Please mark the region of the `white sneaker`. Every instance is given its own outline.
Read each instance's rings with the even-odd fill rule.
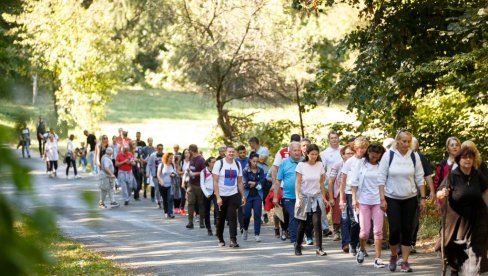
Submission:
[[[81,176],[77,175],[76,174],[75,179],[81,179]]]
[[[259,235],[255,235],[255,237],[254,237],[256,242],[261,242],[260,236]]]
[[[397,266],[401,266],[401,265],[403,262],[403,258],[400,256],[399,255],[397,262]]]
[[[248,236],[248,231],[247,230],[243,230],[242,237],[243,240],[247,240]]]
[[[362,250],[360,250],[357,254],[356,259],[358,264],[362,264],[364,261],[365,256],[365,252]]]
[[[385,266],[382,259],[380,258],[375,258],[374,265],[375,268],[384,268]]]

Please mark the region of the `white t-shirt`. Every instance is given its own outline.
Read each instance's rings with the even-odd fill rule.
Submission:
[[[364,159],[360,164],[359,168],[359,172],[353,181],[351,185],[359,187],[357,194],[357,199],[360,204],[375,205],[380,204],[379,183],[378,179],[379,165],[373,165],[368,162],[364,163]]]
[[[362,160],[358,158],[354,155],[345,162],[342,168],[342,173],[346,175],[347,175],[346,183],[345,188],[344,190],[346,194],[352,194],[351,187],[351,183],[353,179],[353,171],[354,169],[358,169],[358,165],[361,161]]]
[[[234,159],[230,165],[225,159],[220,159],[223,161],[218,161],[216,162],[212,171],[212,175],[219,175],[219,196],[231,196],[238,193],[237,182],[237,178],[242,176],[242,168],[239,168]],[[222,170],[221,168],[222,165]]]
[[[343,147],[341,145],[336,149],[329,147],[320,153],[320,155],[321,159],[324,164],[324,165],[327,170],[327,176],[330,177],[330,172],[333,165],[341,161],[342,161],[342,157],[340,153],[340,149]]]
[[[320,179],[321,175],[325,175],[325,169],[324,171],[323,163],[319,161],[312,165],[307,162],[299,162],[295,170],[297,172],[301,174],[301,178],[300,193],[306,196],[312,196],[316,194],[321,192],[320,185],[321,187]]]

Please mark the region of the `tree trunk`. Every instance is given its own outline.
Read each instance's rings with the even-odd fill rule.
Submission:
[[[35,105],[37,96],[38,94],[38,77],[37,73],[34,73],[32,77],[33,81],[33,90],[32,105]]]
[[[217,89],[216,98],[216,105],[218,113],[217,123],[222,130],[225,144],[228,145],[232,143],[232,127],[229,116],[228,112],[229,111],[224,109],[224,104],[221,98],[221,88]]]
[[[300,86],[296,80],[295,79],[296,95],[296,100],[298,107],[299,116],[301,132],[302,138],[305,138],[304,126],[303,121],[302,115],[303,111],[300,100],[300,93],[299,95],[300,90]]]

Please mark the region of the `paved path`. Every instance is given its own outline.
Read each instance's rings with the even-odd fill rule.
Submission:
[[[206,229],[186,230],[185,225],[187,221],[186,217],[178,216],[174,219],[163,219],[163,214],[148,198],[137,202],[131,201],[129,206],[122,206],[118,208],[102,210],[95,205],[89,207],[80,197],[82,191],[92,191],[98,197],[96,178],[87,174],[81,174],[83,178],[77,180],[71,179],[67,180],[64,175],[64,166],[60,167],[57,179],[49,179],[45,173],[45,166],[38,157],[23,161],[33,169],[33,185],[42,203],[53,207],[58,213],[58,223],[65,235],[84,244],[89,248],[100,252],[135,274],[156,275],[290,275],[294,274],[307,275],[387,275],[391,273],[385,269],[376,269],[372,267],[373,258],[369,256],[361,267],[352,256],[341,252],[339,243],[327,238],[324,242],[328,256],[322,257],[315,256],[313,247],[305,245],[302,256],[294,256],[292,246],[288,243],[274,238],[272,225],[263,226],[261,231],[262,243],[255,243],[251,234],[249,241],[237,240],[241,247],[237,249],[219,248],[215,237],[208,237]],[[421,253],[412,256],[410,262],[416,275],[440,275],[440,263],[438,254]],[[368,246],[368,250],[373,256],[373,248]],[[121,204],[120,194],[116,194],[116,197]],[[387,252],[383,259],[387,263]],[[228,243],[228,231],[225,236]]]

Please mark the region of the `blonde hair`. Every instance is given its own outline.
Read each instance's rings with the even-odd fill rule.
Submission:
[[[356,151],[356,149],[361,148],[367,148],[369,146],[369,142],[367,138],[360,136],[361,137],[357,137],[352,144],[352,147],[353,151]]]
[[[459,140],[457,137],[452,136],[452,137],[447,138],[446,143],[446,151],[448,151],[449,145],[452,140],[455,140],[460,146],[461,144],[460,138]]]
[[[395,139],[396,140],[392,143],[391,148],[397,149],[397,143],[401,138],[404,135],[410,136],[410,139],[411,137],[413,141],[413,137],[414,137],[412,133],[406,130],[401,130],[396,134]],[[410,144],[410,149],[414,150],[412,140]]]
[[[471,149],[474,153],[474,166],[477,170],[480,167],[481,163],[481,157],[480,153],[475,144],[475,143],[470,140],[465,140],[461,145],[461,149],[466,148],[467,148]]]

